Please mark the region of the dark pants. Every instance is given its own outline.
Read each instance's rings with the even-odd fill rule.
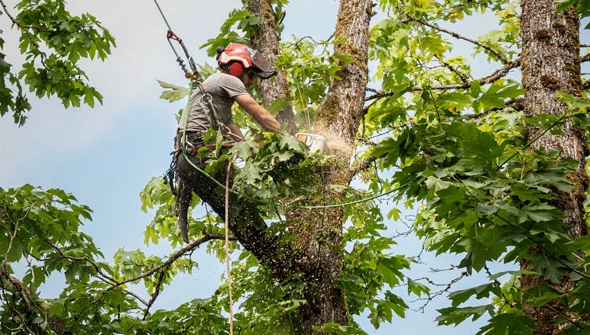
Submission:
[[[198,195],[206,203],[225,221],[225,188],[218,185],[207,176],[196,169],[187,162],[183,154],[181,152],[177,159],[176,173],[182,181],[183,186],[178,190],[179,213],[179,224],[184,241],[188,243],[188,233],[187,229],[188,225],[187,216],[192,197],[191,191]],[[256,205],[246,199],[241,199],[236,195],[230,192],[229,195],[229,205],[228,209],[229,217],[229,227],[233,234],[242,244],[246,249],[257,255],[256,250],[250,250],[256,248],[256,241],[249,242],[248,237],[265,238],[266,225]],[[224,186],[226,183],[227,165],[212,175],[214,178]],[[205,170],[205,160],[198,158],[193,154],[188,155],[191,162],[202,170]],[[231,175],[230,177],[230,189],[231,187]]]

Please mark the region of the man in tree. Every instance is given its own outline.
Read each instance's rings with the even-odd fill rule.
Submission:
[[[215,212],[225,219],[225,201],[224,190],[206,175],[194,168],[193,164],[204,171],[207,160],[197,157],[197,151],[204,145],[203,136],[209,128],[221,130],[225,137],[232,141],[241,141],[245,138],[233,120],[231,107],[235,101],[267,131],[277,131],[281,128],[279,122],[249,95],[247,90],[253,83],[256,77],[267,80],[276,73],[258,51],[241,44],[230,44],[224,49],[218,48],[217,62],[223,73],[216,73],[207,78],[192,95],[189,108],[184,111],[178,126],[178,136],[185,136],[183,150],[192,163],[187,162],[184,154],[180,153],[176,161],[178,175],[182,182],[178,196],[178,211],[179,225],[183,240],[189,243],[187,214],[191,201],[193,191],[213,208]],[[263,227],[264,222],[253,206],[238,205],[236,199],[232,197],[231,201],[230,221],[234,222],[234,227],[243,227],[237,221],[244,220],[257,220],[256,226]],[[214,177],[221,182],[225,179],[225,173],[218,171]]]

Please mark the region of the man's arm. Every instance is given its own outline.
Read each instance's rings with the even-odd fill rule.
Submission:
[[[253,117],[260,126],[266,131],[280,131],[280,125],[278,121],[266,110],[255,101],[251,96],[245,94],[234,97],[235,101],[249,114]]]

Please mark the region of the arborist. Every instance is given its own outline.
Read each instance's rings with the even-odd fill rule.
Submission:
[[[280,124],[274,117],[251,97],[247,90],[253,84],[256,77],[263,79],[270,79],[276,72],[258,51],[242,44],[230,44],[225,48],[218,48],[216,59],[222,72],[210,75],[203,83],[199,83],[191,97],[189,106],[185,109],[179,122],[176,143],[184,143],[184,151],[191,163],[205,171],[206,159],[196,157],[198,149],[204,146],[203,136],[209,128],[221,130],[225,137],[233,141],[241,141],[245,138],[233,119],[231,106],[236,102],[266,131],[273,132],[280,130]],[[192,166],[186,159],[182,152],[176,156],[176,173],[181,182],[178,189],[177,200],[177,213],[183,241],[189,243],[187,216],[192,197],[192,192],[196,193],[202,200],[211,206],[213,210],[225,220],[225,202],[224,189],[215,183],[207,176]],[[238,202],[236,196],[231,194],[229,204],[229,217],[230,227],[237,237],[245,232],[240,231],[241,223],[246,219],[251,227],[258,227],[262,229],[265,224],[255,205],[244,201]],[[221,182],[226,179],[224,171],[219,171],[212,177]],[[184,135],[184,140],[180,140]]]

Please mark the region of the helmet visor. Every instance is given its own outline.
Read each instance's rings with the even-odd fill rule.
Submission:
[[[269,63],[262,55],[259,51],[248,48],[246,50],[250,56],[251,61],[255,69],[255,75],[262,79],[267,79],[271,77],[276,74],[276,72]]]

